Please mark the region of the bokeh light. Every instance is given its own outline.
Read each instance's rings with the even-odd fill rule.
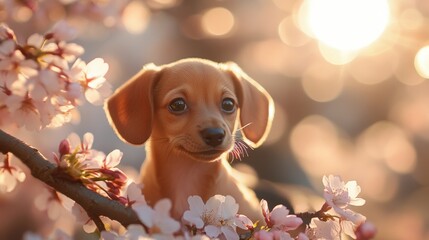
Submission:
[[[429,63],[428,65],[429,59],[429,46],[424,46],[426,47],[422,47],[417,53],[415,57],[415,62],[414,60],[416,70],[419,75],[424,78],[429,79]]]
[[[202,26],[205,32],[210,35],[219,37],[224,36],[231,32],[234,26],[235,22],[233,14],[227,9],[220,7],[216,7],[218,8],[213,8],[209,10],[204,13],[201,20],[202,22]]]
[[[324,62],[318,62],[309,66],[303,75],[302,82],[303,87],[306,94],[312,99],[318,102],[327,102],[332,100],[336,98],[341,92],[343,88],[344,83],[342,78],[341,73],[338,69],[328,63]]]
[[[398,58],[397,53],[391,50],[388,50],[373,56],[361,56],[350,63],[349,68],[351,75],[359,82],[366,84],[376,84],[389,79],[394,75],[394,72],[397,67],[398,63]],[[371,61],[368,60],[371,59]]]
[[[387,0],[328,0],[324,1],[314,0],[305,0],[308,5],[307,14],[309,26],[315,37],[325,44],[332,47],[340,50],[349,51],[359,49],[368,45],[380,37],[387,25],[389,20],[389,8]]]
[[[377,122],[364,131],[359,138],[357,147],[362,149],[363,152],[373,159],[383,161],[392,171],[403,174],[410,173],[413,171],[416,165],[416,151],[404,132],[397,126],[389,122]]]
[[[284,18],[280,23],[278,27],[278,31],[280,39],[286,44],[293,47],[303,46],[304,45],[310,41],[310,38],[301,31],[296,25],[292,16],[291,16]]]
[[[150,19],[150,13],[146,6],[145,6],[143,2],[135,0],[136,1],[132,1],[125,7],[124,12],[122,19],[122,22],[127,30],[131,33],[137,34],[143,32],[147,26],[148,22]]]

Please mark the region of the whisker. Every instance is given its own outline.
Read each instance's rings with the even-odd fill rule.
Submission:
[[[237,129],[237,132],[240,131],[245,128],[251,125],[252,123],[251,122],[246,124],[245,125],[240,127],[240,128]]]
[[[234,141],[234,145],[233,149],[229,152],[229,155],[231,159],[230,163],[231,163],[236,159],[241,161],[243,157],[247,157],[249,156],[248,152],[249,148],[251,150],[253,150],[253,148],[246,144],[242,138],[241,139],[241,135],[237,135],[235,134],[233,135]],[[238,130],[237,133],[239,133]]]

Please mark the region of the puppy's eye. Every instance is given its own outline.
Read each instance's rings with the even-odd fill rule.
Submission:
[[[168,106],[168,110],[172,113],[176,114],[180,114],[186,111],[188,107],[184,99],[182,98],[176,98],[171,101]]]
[[[222,110],[226,113],[233,113],[235,110],[235,103],[233,99],[229,98],[224,98],[226,99],[223,99],[221,106]]]

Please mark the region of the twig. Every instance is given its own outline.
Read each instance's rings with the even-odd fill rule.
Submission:
[[[136,213],[130,208],[126,207],[118,202],[107,198],[86,188],[81,182],[74,182],[67,179],[55,177],[55,172],[57,171],[57,167],[51,163],[36,149],[30,146],[18,139],[1,130],[0,131],[0,152],[5,154],[9,152],[14,154],[17,157],[30,169],[33,176],[70,198],[84,208],[88,215],[94,217],[105,216],[111,219],[119,222],[124,226],[140,222]]]

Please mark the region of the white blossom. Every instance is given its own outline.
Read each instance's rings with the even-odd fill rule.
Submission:
[[[236,227],[247,229],[246,224],[252,223],[247,217],[237,214],[239,207],[234,198],[229,196],[216,195],[212,197],[204,204],[200,196],[189,196],[188,201],[191,209],[185,212],[183,218],[186,222],[194,226],[199,229],[202,229],[210,238],[216,238],[222,235],[228,240],[239,239],[239,237],[236,231]]]
[[[301,218],[289,214],[289,210],[284,206],[283,205],[279,205],[275,206],[271,212],[270,212],[268,208],[268,204],[266,200],[262,199],[260,203],[262,210],[263,215],[265,219],[266,224],[271,228],[277,230],[286,231],[293,230],[300,226],[303,222]]]
[[[153,208],[147,205],[140,204],[131,206],[132,208],[137,214],[142,223],[149,229],[149,234],[156,238],[168,238],[173,236],[180,228],[180,224],[170,216],[170,210],[172,206],[171,200],[167,199],[163,199],[158,201]]]
[[[17,182],[22,182],[25,180],[26,176],[24,172],[18,166],[12,165],[11,164],[11,158],[7,155],[6,155],[3,162],[0,162],[0,192],[5,193],[10,192],[14,190],[17,184]]]

